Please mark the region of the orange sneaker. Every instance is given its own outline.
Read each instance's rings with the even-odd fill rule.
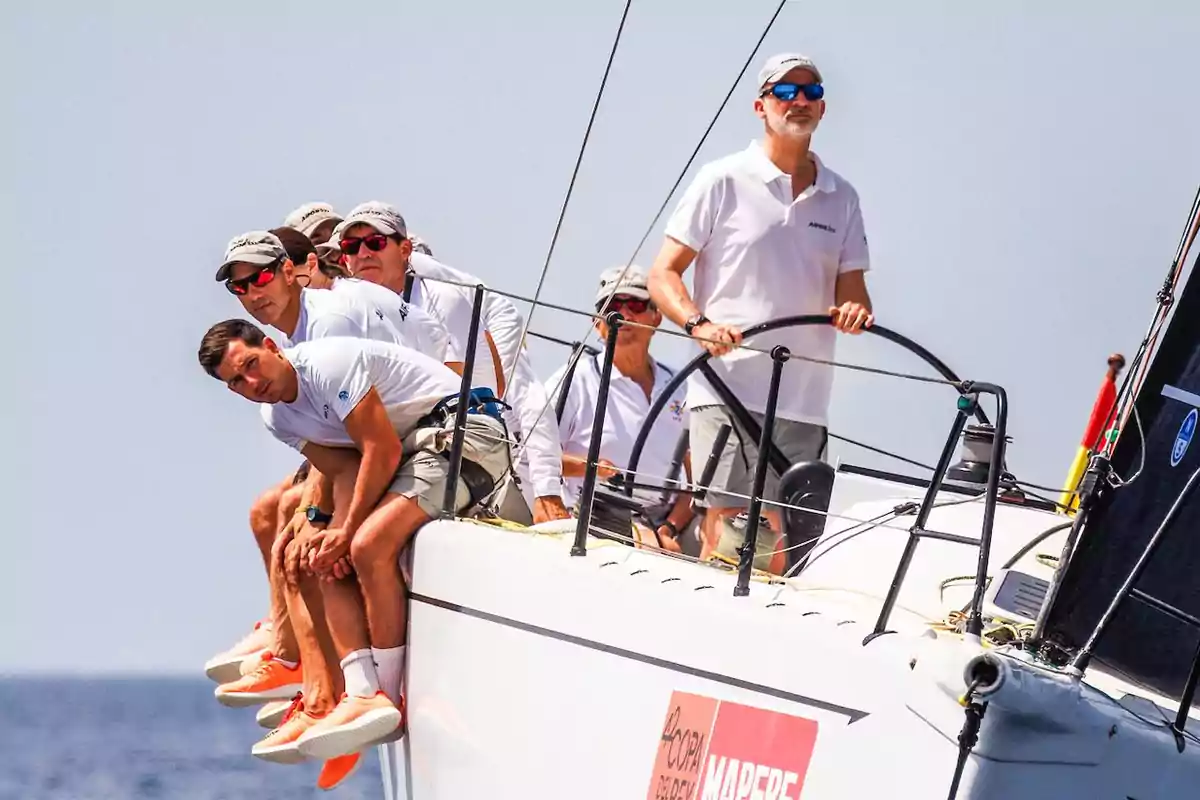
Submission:
[[[212,657],[205,665],[206,677],[218,683],[227,683],[238,679],[241,675],[240,666],[247,657],[257,655],[269,648],[271,644],[273,626],[268,618],[255,623],[253,630],[230,648]]]
[[[312,758],[330,759],[357,752],[381,739],[395,733],[404,723],[404,713],[381,692],[377,692],[373,697],[367,698],[343,695],[335,709],[301,736],[298,745],[301,753]]]
[[[330,790],[334,788],[356,771],[362,760],[360,752],[336,757],[325,761],[317,779],[317,787],[323,790]]]
[[[263,704],[269,701],[292,698],[302,690],[303,679],[302,666],[298,665],[294,668],[289,668],[279,661],[268,651],[263,654],[257,667],[248,674],[236,680],[217,687],[214,693],[220,703],[229,707],[243,707]]]
[[[319,718],[308,713],[305,709],[301,695],[297,694],[280,725],[252,747],[252,754],[267,761],[284,764],[294,764],[305,760],[306,756],[300,753],[296,744],[301,735],[318,722]]]

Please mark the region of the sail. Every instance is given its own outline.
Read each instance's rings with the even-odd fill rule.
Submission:
[[[1116,474],[1131,482],[1104,493],[1082,530],[1078,547],[1064,574],[1061,589],[1047,616],[1046,639],[1073,650],[1084,643],[1186,482],[1200,464],[1200,434],[1197,423],[1200,412],[1200,284],[1191,280],[1178,298],[1135,402],[1145,442],[1132,415],[1126,423],[1111,457]],[[1123,605],[1096,648],[1095,661],[1167,696],[1179,699],[1200,638],[1200,631],[1130,597]],[[1138,589],[1194,617],[1200,617],[1200,492],[1188,500],[1137,584]]]

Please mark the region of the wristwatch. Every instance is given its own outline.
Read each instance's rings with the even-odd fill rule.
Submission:
[[[332,521],[333,515],[328,513],[322,512],[318,506],[311,505],[306,508],[306,516],[309,522],[313,524],[328,524]]]
[[[684,328],[685,332],[690,336],[695,328],[705,323],[712,322],[700,312],[690,317],[685,321]]]

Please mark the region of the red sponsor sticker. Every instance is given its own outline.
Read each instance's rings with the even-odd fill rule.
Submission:
[[[812,719],[676,691],[672,697],[661,736],[647,800],[798,800],[816,742],[818,723]]]
[[[815,720],[728,702],[721,702],[707,752],[697,800],[798,800],[816,741],[818,724]]]
[[[672,696],[661,735],[647,800],[690,800],[695,797],[704,756],[717,712],[719,700],[676,691]]]

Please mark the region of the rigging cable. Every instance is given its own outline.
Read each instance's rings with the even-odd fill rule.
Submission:
[[[603,316],[607,313],[612,300],[626,274],[680,185],[746,72],[786,4],[788,0],[781,0],[731,85],[728,91],[663,202],[643,236],[633,254],[614,283],[613,289],[605,299],[598,315]],[[561,390],[563,381],[561,377],[553,390],[548,393],[547,403],[543,407],[533,424],[537,424],[552,404],[554,396]],[[569,360],[563,378],[569,374],[582,351],[575,353]],[[525,445],[524,441],[514,455],[514,462],[520,461]],[[549,256],[539,281],[539,291],[549,265]],[[586,341],[595,330],[590,324],[588,329],[581,341]],[[539,299],[535,292],[534,303]]]
[[[1115,426],[1119,432],[1124,426],[1131,411],[1130,407],[1139,393],[1149,365],[1149,357],[1156,344],[1163,325],[1173,303],[1175,290],[1191,247],[1200,231],[1200,186],[1198,188],[1167,276],[1157,294],[1158,305],[1155,314],[1134,358],[1118,393],[1118,399],[1109,414],[1102,430],[1106,431]],[[1116,441],[1111,438],[1101,447],[1101,452],[1110,457]]]
[[[624,8],[594,103],[566,193],[539,278],[535,292],[532,306],[526,316],[518,342],[518,348],[524,347],[531,319],[536,308],[561,230],[590,136],[630,9],[632,0],[626,0]],[[504,385],[510,385],[516,369],[516,359],[514,359],[510,372]]]

